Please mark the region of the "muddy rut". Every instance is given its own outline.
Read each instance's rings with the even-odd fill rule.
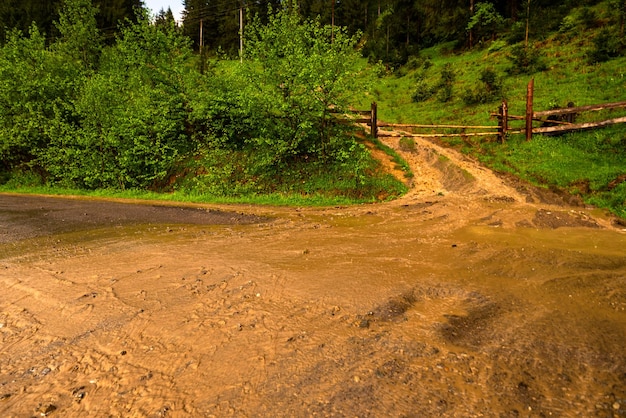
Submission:
[[[418,139],[416,151],[404,154],[416,173],[407,197],[384,204],[315,209],[154,204],[0,195],[0,416],[119,417],[282,417],[567,416],[626,417],[626,230],[609,216],[567,196],[504,179],[451,150]]]

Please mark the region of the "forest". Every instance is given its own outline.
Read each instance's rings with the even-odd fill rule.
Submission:
[[[302,19],[319,19],[320,24],[345,28],[350,35],[359,34],[364,56],[398,65],[406,63],[409,57],[418,54],[421,49],[445,42],[454,41],[461,48],[470,48],[484,41],[502,37],[512,44],[530,38],[539,41],[558,29],[572,9],[584,7],[588,14],[583,17],[600,25],[607,23],[596,19],[589,10],[601,0],[497,0],[489,1],[467,0],[266,0],[245,1],[235,0],[183,0],[184,11],[180,29],[192,41],[195,51],[202,44],[211,55],[221,54],[234,58],[238,57],[240,42],[240,12],[242,8],[247,20],[251,16],[267,17],[269,11],[284,8],[297,8]],[[34,21],[39,29],[50,41],[60,35],[55,23],[63,4],[63,0],[40,1],[36,0],[4,0],[0,6],[0,42],[5,39],[8,30],[17,29],[26,33]],[[138,11],[145,6],[141,0],[93,0],[92,4],[96,9],[96,27],[110,43],[127,19],[136,23]],[[618,34],[623,36],[626,4],[623,0],[608,0],[609,7],[613,12]],[[170,10],[159,10],[156,17],[157,22],[174,21]],[[202,41],[200,28],[202,23]]]

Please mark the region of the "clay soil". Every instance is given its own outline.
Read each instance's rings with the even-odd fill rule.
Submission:
[[[149,203],[7,195],[0,195],[0,417],[58,416],[63,417],[344,417],[411,417],[626,416],[626,234],[621,223],[569,196],[502,178],[451,150],[419,139],[415,150],[403,153],[415,172],[408,195],[398,200],[382,204],[314,209]],[[397,139],[387,139],[388,145],[397,147]]]

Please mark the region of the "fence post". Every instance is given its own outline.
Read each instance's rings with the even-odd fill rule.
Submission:
[[[527,87],[526,117],[526,140],[529,141],[532,139],[532,126],[534,113],[533,112],[534,83],[534,79],[531,79]]]
[[[377,104],[376,102],[372,102],[371,107],[371,119],[370,123],[371,125],[371,135],[375,138],[377,138],[378,131],[377,126]]]
[[[501,143],[505,143],[506,136],[508,129],[508,105],[506,100],[504,100],[499,108],[499,113],[498,130]]]

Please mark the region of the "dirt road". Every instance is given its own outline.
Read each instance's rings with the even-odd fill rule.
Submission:
[[[416,151],[405,155],[416,173],[409,195],[386,204],[318,209],[274,208],[245,206],[179,207],[74,199],[0,196],[0,416],[118,417],[303,416],[415,417],[626,416],[626,235],[623,227],[601,212],[561,195],[506,181],[454,152],[420,140]]]

